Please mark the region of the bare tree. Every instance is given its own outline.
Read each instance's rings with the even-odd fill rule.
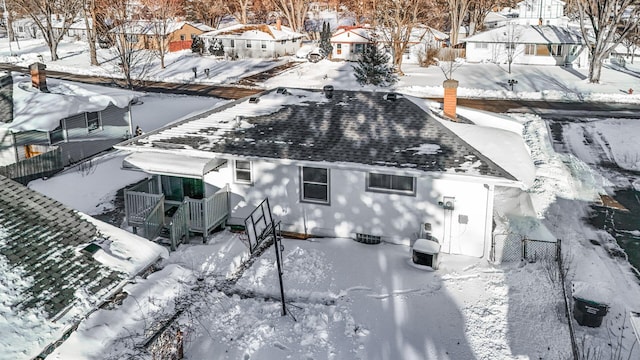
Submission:
[[[452,46],[458,44],[459,31],[468,12],[469,7],[471,0],[447,0],[448,8],[449,6],[450,24],[451,28],[450,33],[450,42]]]
[[[640,5],[637,0],[575,0],[577,4],[580,22],[581,31],[584,39],[593,39],[591,44],[588,47],[591,57],[589,67],[589,82],[594,83],[599,83],[601,74],[602,65],[605,59],[610,55],[611,51],[625,39],[629,34],[635,30],[638,25],[640,10]]]
[[[385,38],[385,42],[391,46],[393,64],[399,75],[403,75],[401,67],[404,53],[408,46],[414,27],[422,21],[427,19],[430,12],[433,11],[433,2],[429,0],[377,0],[375,17],[378,31]]]
[[[168,36],[173,28],[175,23],[176,16],[180,14],[184,7],[183,0],[143,0],[142,2],[147,8],[152,18],[150,25],[153,31],[152,40],[155,46],[154,51],[160,61],[161,68],[165,69],[165,55],[168,51],[169,42]]]
[[[457,59],[455,50],[450,48],[443,49],[440,53],[440,57],[438,60],[438,65],[447,80],[453,80],[453,74],[462,64],[462,62],[458,62]]]
[[[58,60],[57,49],[59,43],[62,39],[79,14],[82,8],[84,0],[59,0],[55,1],[47,0],[14,0],[15,5],[31,17],[42,33],[46,43],[50,51],[52,61]],[[54,29],[54,23],[59,24],[59,30]]]
[[[469,6],[468,10],[469,14],[469,36],[482,31],[484,28],[484,22],[487,16],[495,7],[500,6],[511,6],[513,1],[509,0],[475,0],[469,2]]]
[[[226,6],[227,12],[231,14],[235,17],[237,21],[243,24],[248,24],[248,15],[249,11],[252,1],[250,0],[217,0]]]
[[[107,21],[118,25],[113,28],[110,33],[113,40],[112,52],[118,67],[123,74],[128,87],[133,89],[135,84],[134,81],[143,77],[147,70],[151,62],[151,58],[150,53],[139,49],[138,40],[138,29],[137,22],[131,20],[131,9],[126,2],[115,1],[110,3],[105,10],[105,14]]]
[[[636,27],[633,31],[628,34],[624,39],[623,37],[621,44],[626,48],[627,52],[631,57],[631,63],[633,65],[636,51],[640,46],[640,27]]]
[[[95,66],[99,65],[97,58],[96,42],[97,42],[97,17],[98,8],[95,0],[84,0],[84,3],[82,9],[83,16],[85,20],[85,28],[87,35],[87,41],[89,45],[90,64]]]
[[[508,73],[511,74],[511,66],[516,55],[522,34],[523,29],[517,24],[510,22],[505,27],[504,35],[505,53],[507,58],[508,68]]]
[[[227,13],[226,8],[222,2],[218,0],[187,0],[185,4],[185,11],[188,19],[198,21],[214,28],[217,28],[223,18]]]
[[[305,0],[272,0],[274,6],[277,11],[281,13],[288,23],[289,27],[290,27],[295,31],[300,32],[304,32],[304,24],[307,14],[309,7],[309,1]]]

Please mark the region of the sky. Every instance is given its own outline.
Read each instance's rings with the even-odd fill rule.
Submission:
[[[128,296],[118,308],[93,312],[49,359],[105,359],[133,355],[151,319],[172,315],[189,304],[177,321],[185,331],[185,356],[195,359],[398,359],[569,359],[571,350],[560,285],[553,275],[554,264],[543,261],[492,263],[484,259],[441,254],[438,271],[412,264],[408,246],[387,244],[368,246],[346,239],[283,240],[284,283],[290,316],[281,316],[274,254],[272,247],[242,274],[233,288],[237,292],[258,294],[248,298],[219,291],[224,279],[234,274],[248,254],[243,235],[226,230],[210,236],[204,244],[199,238],[181,247],[162,262],[160,270],[144,279],[137,278],[124,288]],[[602,327],[594,329],[576,326],[576,336],[586,350],[601,351],[606,359],[619,339],[628,358],[640,357],[640,345],[634,343],[628,313],[640,310],[638,282],[626,261],[608,255],[618,246],[606,232],[585,226],[583,219],[592,203],[622,180],[600,173],[592,165],[602,154],[580,144],[585,132],[598,135],[608,156],[621,167],[637,170],[640,151],[636,142],[624,140],[635,127],[635,121],[604,119],[576,125],[569,136],[574,154],[555,152],[544,118],[531,114],[492,114],[469,109],[459,109],[479,126],[505,128],[521,136],[528,150],[516,156],[534,163],[531,187],[524,193],[505,189],[496,193],[496,234],[515,232],[541,236],[548,230],[555,238],[562,239],[568,282],[596,284],[599,288],[586,294],[603,296],[611,307]],[[459,70],[461,96],[541,99],[582,99],[639,103],[640,98],[621,91],[638,83],[636,77],[606,68],[601,85],[588,84],[572,71],[550,67],[513,68],[521,80],[513,93],[500,84],[510,76],[495,64],[464,64]],[[124,154],[116,151],[98,158],[90,174],[70,168],[51,179],[33,181],[28,186],[92,216],[110,208],[116,190],[145,177],[143,173],[120,169]],[[209,98],[148,94],[133,109],[133,120],[146,131],[220,105],[224,102]],[[349,64],[324,61],[314,64],[306,63],[264,83],[265,89],[279,86],[320,88],[328,82],[340,88],[373,90],[354,83]],[[397,91],[417,96],[441,96],[443,76],[439,69],[407,66]],[[91,73],[103,71],[82,64],[82,51],[72,44],[62,44],[62,61],[46,64],[51,69]],[[188,78],[189,67],[179,66],[203,59],[181,52],[165,70],[154,71],[155,76],[169,80]],[[240,69],[250,63],[205,60],[229,70],[229,77],[222,73],[214,75],[221,83],[252,70]],[[34,57],[26,52],[15,62],[27,65]],[[0,58],[8,52],[0,38]],[[468,133],[469,141],[482,141]]]

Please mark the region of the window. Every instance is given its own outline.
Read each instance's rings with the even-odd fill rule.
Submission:
[[[125,38],[128,43],[138,43],[138,36],[134,34],[127,34],[126,33]]]
[[[284,44],[282,45],[286,44],[287,40],[285,39],[286,40],[281,40],[281,44]]]
[[[180,41],[185,41],[186,39],[186,38],[185,34],[181,34],[180,37]]]
[[[556,56],[561,56],[562,54],[562,46],[560,45],[551,45],[550,47],[550,51],[551,55]]]
[[[235,178],[235,182],[240,183],[252,184],[252,179],[251,162],[242,160],[234,160],[235,172],[234,171]]]
[[[488,47],[488,43],[476,43],[475,46],[478,49],[487,49]]]
[[[354,53],[359,54],[364,52],[364,44],[355,44]]]
[[[50,130],[49,136],[50,142],[51,144],[55,144],[64,141],[64,133],[62,123],[60,125],[51,131]]]
[[[267,50],[267,42],[266,40],[262,40],[261,43],[261,49],[265,50],[266,48]]]
[[[536,45],[534,44],[525,44],[525,54],[528,55],[536,55]]]
[[[387,192],[411,195],[415,195],[415,178],[413,177],[384,174],[374,173],[368,173],[366,190],[370,191]]]
[[[246,48],[250,48],[252,47],[251,40],[247,40],[245,41],[246,47]]]
[[[89,132],[91,132],[102,129],[101,128],[101,122],[100,113],[98,112],[89,112],[85,114],[86,116],[87,128]]]
[[[236,47],[235,46],[235,42],[234,39],[230,39],[229,43],[229,47],[232,48]]]
[[[324,168],[302,167],[301,170],[302,196],[301,201],[318,203],[329,204],[329,170]]]
[[[336,44],[336,50],[338,55],[340,55],[342,51],[342,47],[341,45],[343,44]]]

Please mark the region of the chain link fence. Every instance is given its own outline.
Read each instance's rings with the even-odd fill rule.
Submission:
[[[492,241],[490,260],[497,263],[526,260],[530,262],[535,262],[544,259],[558,260],[560,252],[560,242],[553,242],[527,238],[521,234],[511,233],[504,233],[500,234],[494,234]]]

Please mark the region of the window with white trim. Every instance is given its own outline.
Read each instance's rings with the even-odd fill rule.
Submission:
[[[248,184],[252,184],[252,167],[250,161],[242,160],[234,160],[234,169],[235,182],[239,183]]]
[[[234,39],[230,39],[229,42],[229,46],[230,48],[234,48],[235,47],[235,43]]]
[[[475,48],[480,49],[487,49],[488,47],[488,43],[482,43],[478,42],[480,43],[475,43]]]
[[[245,43],[246,48],[251,48],[252,46],[251,40],[246,40]]]
[[[265,40],[261,40],[261,49],[266,50],[267,48],[267,41]]]
[[[93,132],[101,129],[101,120],[100,113],[98,112],[89,112],[85,113],[88,132]]]
[[[368,173],[367,176],[366,190],[376,192],[384,192],[411,195],[415,195],[416,181],[416,177],[394,175],[377,173]]]
[[[301,201],[306,202],[310,202],[324,204],[329,204],[329,170],[325,168],[303,167],[301,169]]]

